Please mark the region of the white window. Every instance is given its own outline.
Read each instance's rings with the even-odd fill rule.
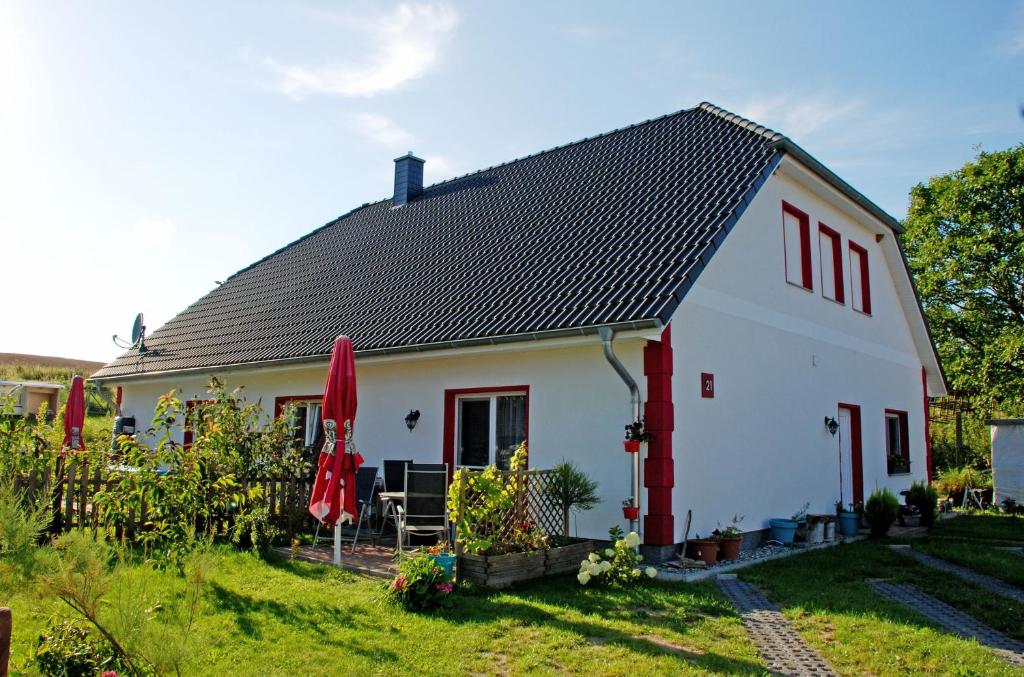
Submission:
[[[823,223],[819,223],[819,248],[821,265],[820,270],[821,277],[822,295],[826,298],[841,303],[845,303],[845,294],[841,250],[841,237],[838,232],[832,229]]]
[[[813,289],[811,255],[811,245],[809,219],[808,214],[783,201],[783,225],[786,281],[809,290]]]
[[[871,298],[869,264],[867,250],[851,241],[849,245],[851,290],[851,304],[854,309],[865,314],[871,315]]]
[[[525,393],[494,393],[466,395],[457,398],[456,455],[457,465],[478,468],[493,464],[503,469],[508,469],[511,457],[517,447],[527,438],[527,397]]]
[[[294,408],[292,422],[293,435],[303,446],[313,447],[319,439],[322,430],[321,411],[322,401],[299,401],[294,403]]]

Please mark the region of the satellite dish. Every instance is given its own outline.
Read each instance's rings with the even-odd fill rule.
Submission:
[[[131,344],[129,344],[115,334],[112,338],[115,345],[123,349],[133,349],[137,348],[139,353],[147,353],[144,341],[146,327],[145,327],[143,314],[139,313],[134,320],[131,337]]]
[[[138,313],[134,321],[131,337],[131,340],[133,345],[137,344],[144,336],[145,327],[143,313]]]

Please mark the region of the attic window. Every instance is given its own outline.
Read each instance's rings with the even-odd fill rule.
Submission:
[[[867,315],[871,315],[871,296],[868,254],[866,249],[851,241],[849,241],[851,281],[851,304],[854,309]]]
[[[819,244],[821,267],[821,275],[822,295],[826,298],[841,304],[845,303],[845,295],[841,248],[841,237],[838,232],[823,223],[819,223]]]
[[[809,219],[808,215],[804,212],[784,201],[782,205],[783,215],[784,245],[786,281],[807,290],[813,290],[811,255],[811,241]]]

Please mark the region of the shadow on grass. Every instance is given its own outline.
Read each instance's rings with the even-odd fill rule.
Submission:
[[[755,662],[734,658],[677,642],[655,633],[659,630],[684,634],[705,620],[721,617],[739,618],[733,608],[709,586],[680,588],[678,584],[649,583],[622,590],[581,589],[573,577],[553,579],[504,591],[489,591],[478,588],[460,598],[455,608],[444,613],[445,619],[454,624],[511,622],[555,629],[580,636],[593,645],[617,646],[653,657],[679,657],[693,665],[722,674],[765,674],[765,667]],[[589,620],[595,616],[608,620],[631,623],[634,627],[627,631]]]

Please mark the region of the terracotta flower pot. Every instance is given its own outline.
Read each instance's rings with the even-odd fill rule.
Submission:
[[[640,442],[636,440],[624,440],[624,449],[626,453],[638,453],[640,448]]]
[[[740,548],[742,539],[741,537],[733,537],[729,538],[723,538],[718,541],[719,546],[718,553],[718,559],[722,561],[731,561],[739,559]]]
[[[696,540],[690,540],[687,544],[687,555],[692,559],[703,561],[710,566],[714,564],[718,561],[719,541],[711,539],[698,539]]]
[[[624,518],[630,521],[636,521],[639,517],[639,507],[633,506],[623,506],[623,512]]]

